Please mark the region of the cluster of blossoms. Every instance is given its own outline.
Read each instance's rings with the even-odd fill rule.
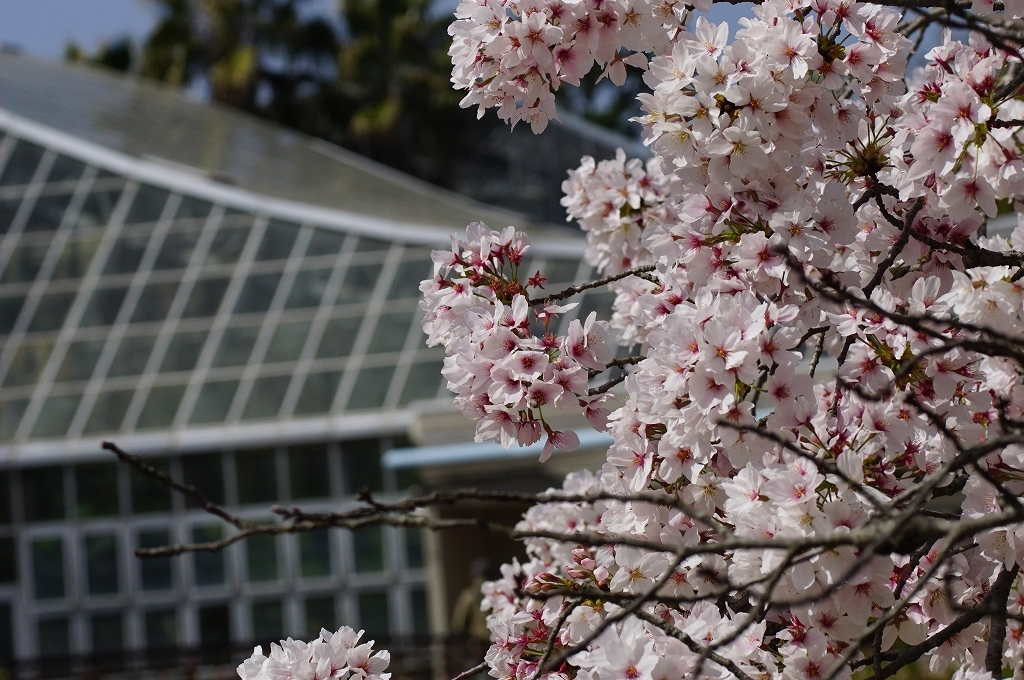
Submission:
[[[264,655],[260,646],[255,647],[253,655],[238,666],[237,672],[241,680],[278,680],[286,678],[309,680],[389,680],[392,674],[385,672],[390,662],[390,654],[387,650],[373,651],[373,641],[359,644],[364,631],[354,631],[351,627],[344,626],[334,633],[324,629],[316,640],[308,643],[291,639],[283,640],[279,644],[272,643],[269,657]]]
[[[615,81],[628,63],[645,69],[641,124],[653,161],[585,161],[565,184],[565,206],[588,234],[587,260],[613,275],[647,264],[642,276],[619,279],[612,326],[590,318],[559,338],[545,324],[565,307],[532,304],[517,269],[526,236],[471,225],[467,239],[435,257],[439,274],[422,286],[429,339],[447,348],[445,377],[481,437],[528,444],[540,437],[544,408],[584,409],[614,440],[601,473],[570,475],[565,493],[605,496],[600,502],[546,502],[529,511],[519,529],[546,536],[528,540],[529,561],[505,566],[502,579],[484,586],[494,643],[488,655],[492,675],[503,680],[671,680],[691,677],[813,680],[851,677],[851,667],[898,659],[897,650],[918,644],[935,672],[956,663],[960,680],[987,679],[988,615],[963,623],[964,610],[1007,605],[1004,663],[1024,679],[1023,586],[1016,570],[1024,561],[1024,450],[1019,421],[1024,420],[1023,224],[1008,238],[982,235],[986,220],[1024,195],[1020,59],[974,33],[966,43],[945,35],[918,74],[905,73],[912,44],[900,31],[901,13],[883,5],[847,0],[765,0],[734,34],[690,13],[688,4],[639,0],[464,0],[452,29],[455,86],[470,90],[465,102],[541,128],[553,112],[552,88],[577,81],[597,61]],[[608,364],[615,345],[641,344],[644,356],[624,380],[620,405],[607,419],[588,395],[588,382]],[[979,526],[966,542],[947,541],[926,531],[901,531],[922,516]],[[1017,17],[1019,3],[1002,3],[1004,17]],[[648,600],[623,614],[623,607],[645,592]],[[1015,522],[984,522],[1012,511]]]

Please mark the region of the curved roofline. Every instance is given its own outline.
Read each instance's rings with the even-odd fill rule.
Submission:
[[[263,195],[214,181],[203,176],[203,171],[174,163],[136,158],[50,127],[0,108],[0,126],[17,136],[81,159],[130,179],[159,186],[241,210],[305,224],[407,243],[441,246],[449,245],[452,233],[462,232],[462,228],[448,229],[432,225],[395,221]],[[531,236],[531,246],[538,253],[552,256],[581,257],[585,247],[585,239],[572,237],[562,239]]]

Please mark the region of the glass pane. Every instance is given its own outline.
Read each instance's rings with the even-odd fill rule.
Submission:
[[[92,298],[87,306],[79,323],[80,327],[104,326],[113,324],[117,316],[127,291],[127,287],[114,287],[110,288],[100,288],[95,291]]]
[[[367,354],[375,354],[400,351],[403,347],[415,313],[410,311],[407,312],[381,313],[373,337],[367,350]]]
[[[343,280],[336,304],[343,304],[368,301],[371,296],[379,274],[381,264],[350,265]]]
[[[182,312],[182,318],[198,318],[216,315],[221,303],[224,294],[230,282],[229,278],[203,278],[196,281]]]
[[[253,582],[272,581],[278,579],[277,546],[276,537],[271,535],[257,535],[246,538],[246,552],[248,579]]]
[[[301,415],[329,412],[342,375],[341,371],[328,371],[326,372],[310,373],[307,377],[295,408],[295,415]]]
[[[132,224],[156,221],[160,216],[169,194],[167,191],[146,185],[141,185],[138,189],[132,205],[125,220],[125,224]]]
[[[103,273],[109,275],[134,273],[139,265],[144,253],[150,237],[148,232],[138,234],[132,233],[120,237],[115,243],[108,257]]]
[[[130,471],[130,475],[132,512],[137,513],[170,512],[172,505],[171,489],[165,485],[132,467]],[[146,458],[146,463],[166,474],[170,474],[170,466],[168,458]]]
[[[43,295],[28,328],[28,332],[57,330],[62,327],[65,318],[75,298],[77,292],[71,291],[48,293]]]
[[[92,615],[91,622],[92,650],[94,654],[109,654],[122,651],[124,647],[122,616],[119,612],[111,614]]]
[[[2,537],[0,540],[0,584],[12,584],[17,582],[17,550],[15,541],[13,537]]]
[[[307,639],[311,639],[318,635],[321,630],[335,631],[336,627],[334,598],[330,596],[316,596],[305,599],[305,618]]]
[[[0,334],[6,335],[12,331],[25,300],[25,295],[19,295],[15,297],[6,297],[0,298]]]
[[[118,463],[112,462],[102,462],[78,465],[75,469],[77,509],[77,517],[82,518],[119,515],[118,470]]]
[[[240,380],[227,380],[223,381],[210,381],[204,384],[201,390],[191,416],[190,423],[195,424],[222,422],[227,416]]]
[[[381,457],[381,449],[379,439],[366,439],[349,441],[342,443],[342,458],[346,482],[345,487],[347,494],[353,495],[366,488],[373,492],[383,491],[383,480],[380,463]]]
[[[200,219],[208,216],[212,208],[212,204],[206,201],[196,198],[188,196],[184,196],[181,200],[175,216],[175,220],[192,219]]]
[[[49,183],[78,180],[82,175],[85,168],[85,164],[78,160],[64,155],[58,155],[51,167],[49,175],[46,181]]]
[[[255,258],[258,261],[281,259],[287,258],[291,253],[293,245],[298,235],[299,227],[295,224],[272,220],[267,227],[259,249]]]
[[[72,198],[72,193],[62,194],[39,197],[25,226],[24,231],[28,232],[55,231],[60,225],[66,209]]]
[[[121,196],[122,188],[117,188],[90,193],[87,197],[79,214],[75,225],[75,229],[92,229],[104,227],[108,224],[111,216]]]
[[[418,587],[411,590],[411,607],[413,630],[414,635],[421,636],[426,636],[430,634],[427,594],[425,589]]]
[[[38,599],[63,598],[65,593],[63,553],[63,544],[60,537],[34,539],[32,543],[32,553],[34,588],[34,595]]]
[[[252,607],[252,619],[253,641],[265,643],[278,642],[284,637],[283,614],[281,601],[253,603]]]
[[[196,331],[184,331],[176,333],[169,345],[161,367],[161,372],[189,371],[194,369],[207,335],[206,329]]]
[[[153,266],[153,270],[165,270],[185,268],[188,264],[200,235],[200,229],[173,230],[167,234],[155,261]]]
[[[193,554],[195,584],[199,586],[220,585],[225,583],[224,551],[215,552],[198,552]],[[217,541],[223,537],[222,527],[215,525],[203,527],[195,527],[192,531],[192,541],[198,543]]]
[[[10,604],[0,604],[0,666],[10,666],[14,660],[13,629],[13,624],[12,613]]]
[[[0,177],[0,186],[19,185],[26,184],[31,181],[37,166],[43,154],[43,148],[20,139],[13,149],[3,173]]]
[[[173,609],[145,612],[145,626],[146,648],[151,649],[168,649],[177,646],[177,630],[176,613]]]
[[[140,570],[142,590],[149,591],[170,590],[173,586],[172,557],[147,557],[136,559]],[[138,544],[140,548],[153,548],[165,546],[171,544],[169,531],[164,530],[141,531],[138,535]]]
[[[229,648],[231,640],[231,632],[229,608],[225,605],[216,605],[199,608],[199,622],[200,644],[202,648],[220,651]]]
[[[404,528],[406,555],[406,563],[408,568],[413,569],[418,569],[424,567],[423,533],[421,529],[415,528]]]
[[[134,391],[130,389],[122,390],[106,390],[99,393],[89,418],[83,430],[83,434],[94,434],[106,432],[114,432],[119,430],[125,414],[130,404]]]
[[[433,399],[437,397],[439,387],[442,381],[441,371],[443,367],[443,361],[431,361],[413,364],[410,368],[402,393],[399,404],[404,405],[417,400]]]
[[[331,496],[327,447],[322,444],[290,447],[288,451],[288,462],[290,474],[291,498],[295,500],[301,499],[324,498]]]
[[[224,484],[221,454],[216,453],[183,456],[181,460],[184,479],[184,483],[194,487],[208,500],[219,505],[224,503]],[[190,499],[186,499],[186,506],[191,507],[199,507]]]
[[[22,417],[28,405],[28,399],[16,399],[10,400],[0,401],[0,438],[6,441],[13,438]]]
[[[421,297],[419,286],[422,281],[431,276],[433,269],[432,261],[428,258],[420,258],[412,260],[403,260],[397,270],[388,297],[392,300]]]
[[[384,366],[363,368],[357,379],[348,403],[347,410],[372,409],[380,408],[384,403],[394,370],[394,366]]]
[[[345,317],[332,319],[327,323],[316,354],[317,358],[346,357],[350,354],[355,340],[362,322],[362,317]]]
[[[168,427],[173,422],[178,406],[185,391],[186,385],[155,386],[151,389],[136,425],[136,429],[142,429]]]
[[[319,307],[332,270],[328,268],[301,271],[297,274],[285,306],[288,309]]]
[[[238,486],[238,498],[240,504],[265,503],[276,502],[279,498],[276,481],[277,477],[274,449],[257,449],[259,450],[239,451],[235,452],[236,475]]]
[[[282,273],[251,274],[246,281],[239,296],[235,309],[236,314],[265,312],[270,306]]]
[[[389,622],[388,597],[386,592],[365,592],[358,595],[359,626],[366,631],[367,638],[378,638],[388,636],[390,631]]]
[[[88,592],[92,595],[112,594],[118,592],[119,588],[118,577],[116,539],[112,534],[102,536],[86,536],[85,541],[85,551],[87,572]]]
[[[293,361],[298,359],[302,351],[306,337],[311,326],[310,320],[300,322],[284,322],[279,324],[269,345],[265,359],[266,363]]]
[[[357,252],[370,252],[381,251],[389,249],[391,245],[389,242],[364,236],[359,238],[356,249]]]
[[[63,617],[40,619],[38,623],[39,645],[39,651],[41,658],[48,661],[67,657],[70,653],[68,620]]]
[[[63,469],[54,465],[50,467],[28,468],[22,469],[22,497],[25,521],[36,522],[65,518],[65,502],[63,502]]]
[[[305,577],[314,577],[327,576],[331,574],[330,544],[327,529],[300,533],[298,537],[300,555],[301,575]]]
[[[5,470],[0,470],[0,525],[10,524],[12,518],[11,505],[10,480],[10,474]]]
[[[122,339],[118,350],[108,371],[108,376],[113,377],[140,375],[144,370],[155,342],[155,336],[149,335],[141,336],[127,336]]]
[[[265,376],[256,380],[254,384],[244,411],[242,415],[242,420],[276,417],[288,387],[291,378],[290,374],[281,376]]]
[[[69,345],[63,362],[55,377],[55,382],[65,382],[87,380],[91,377],[93,370],[102,351],[105,341],[101,340],[82,340],[73,342]]]
[[[69,240],[65,245],[58,259],[52,278],[53,280],[76,279],[84,276],[101,241],[101,235],[85,235]]]
[[[206,265],[232,264],[238,260],[251,230],[251,225],[244,226],[222,226],[215,235],[210,247],[210,251],[207,258]]]
[[[259,332],[260,326],[244,326],[240,327],[230,327],[225,330],[219,346],[212,363],[213,368],[246,365],[248,359]]]
[[[47,437],[57,437],[65,435],[81,399],[81,394],[70,394],[72,395],[52,396],[47,398],[32,431],[32,437],[40,438]]]
[[[6,387],[26,385],[35,383],[44,367],[53,345],[53,341],[49,339],[26,339],[22,342],[13,359],[4,383]]]
[[[145,286],[136,305],[131,321],[136,323],[143,322],[161,321],[165,319],[176,294],[179,284],[176,280],[171,282],[151,283]]]
[[[9,229],[15,215],[19,207],[21,201],[20,197],[16,198],[0,200],[0,233],[6,233]]]
[[[306,257],[311,257],[337,254],[341,249],[347,236],[343,233],[327,230],[328,229],[316,228],[305,253]]]
[[[385,566],[382,528],[378,525],[361,529],[353,532],[353,551],[355,562],[355,569],[357,573],[376,572],[383,572]]]
[[[2,284],[12,283],[31,282],[35,280],[44,259],[50,247],[50,242],[46,241],[19,245],[13,252],[0,280]]]

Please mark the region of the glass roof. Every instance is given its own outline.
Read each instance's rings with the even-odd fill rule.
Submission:
[[[0,447],[36,440],[64,440],[255,423],[395,410],[417,400],[447,398],[441,381],[442,349],[425,347],[420,321],[418,282],[430,274],[429,246],[376,239],[316,224],[288,222],[263,213],[244,211],[117,175],[84,158],[74,158],[8,132],[0,140]],[[551,257],[529,263],[548,272],[552,288],[587,279],[591,270],[577,259]],[[577,314],[608,305],[607,293],[586,297]]]

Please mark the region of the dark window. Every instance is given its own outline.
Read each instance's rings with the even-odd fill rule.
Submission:
[[[194,369],[207,335],[206,329],[196,331],[184,331],[176,333],[169,344],[160,371],[165,372],[188,371]]]
[[[0,233],[6,233],[9,229],[22,199],[18,198],[6,199],[0,200]]]
[[[421,568],[424,566],[423,535],[422,530],[417,528],[404,528],[406,555],[406,563],[408,568],[413,569]]]
[[[350,265],[343,280],[337,301],[338,304],[343,304],[367,301],[371,297],[379,275],[381,265],[377,264]]]
[[[326,445],[318,444],[314,445],[290,447],[288,451],[288,462],[290,474],[291,498],[297,500],[302,499],[325,498],[331,496],[330,479],[328,463],[328,454]]]
[[[130,389],[102,391],[98,396],[89,418],[83,430],[83,434],[92,434],[117,431],[120,427],[125,414],[131,401],[134,391]]]
[[[31,214],[25,226],[25,232],[55,231],[60,225],[66,209],[72,197],[71,193],[46,196],[38,198]]]
[[[246,556],[248,580],[253,582],[270,581],[278,580],[277,548],[277,541],[274,535],[255,535],[246,539]]]
[[[97,234],[90,234],[71,239],[65,245],[59,257],[54,271],[51,277],[53,280],[76,279],[84,276],[101,241],[101,236]]]
[[[283,613],[281,601],[271,601],[269,602],[260,602],[252,604],[252,619],[253,641],[265,644],[271,642],[278,642],[284,637],[283,626]]]
[[[382,407],[386,398],[394,371],[393,365],[374,367],[366,367],[361,370],[354,386],[346,410],[375,409]]]
[[[225,583],[225,563],[223,551],[210,552],[202,551],[193,554],[195,585],[200,586],[221,585]],[[195,527],[192,531],[192,541],[198,543],[210,542],[219,540],[224,536],[221,527],[216,525],[201,527]]]
[[[264,361],[266,363],[293,361],[298,359],[303,349],[306,337],[311,326],[311,322],[307,321],[300,322],[283,322],[279,324],[269,345]]]
[[[269,308],[281,277],[281,273],[251,274],[244,284],[235,307],[236,314],[265,312]]]
[[[124,649],[124,643],[122,614],[118,613],[92,615],[91,622],[92,650],[94,654],[110,654],[119,652]]]
[[[145,627],[146,645],[148,649],[168,649],[177,646],[177,627],[176,612],[172,609],[145,612]]]
[[[30,183],[44,151],[42,147],[19,139],[12,151],[0,180],[0,186],[19,185]]]
[[[52,348],[53,341],[49,339],[32,339],[26,338],[16,352],[3,385],[8,387],[31,384],[36,382],[46,362]]]
[[[0,537],[0,584],[10,584],[17,582],[17,545],[13,537]]]
[[[386,592],[366,592],[358,594],[359,626],[365,630],[368,638],[375,638],[379,640],[388,636],[390,631],[388,604],[388,597]]]
[[[433,265],[431,259],[417,259],[413,260],[404,260],[400,263],[395,275],[388,298],[392,300],[408,298],[418,298],[422,296],[418,286],[425,279],[431,277]]]
[[[355,569],[357,573],[378,572],[384,571],[385,565],[382,527],[378,526],[371,526],[352,532],[353,540],[353,552],[355,560]]]
[[[311,257],[337,254],[341,249],[347,236],[343,233],[322,229],[315,229],[305,253],[306,257]]]
[[[149,591],[170,590],[173,586],[172,559],[168,557],[147,557],[136,559],[140,570],[142,590]],[[165,546],[170,544],[170,533],[166,530],[141,531],[138,535],[138,544],[140,548],[153,548]]]
[[[79,229],[87,229],[98,228],[106,226],[120,198],[122,188],[93,192],[88,195],[79,214],[75,227]]]
[[[128,336],[123,338],[108,372],[108,376],[113,377],[139,375],[143,372],[155,342],[155,336],[143,335],[145,336]]]
[[[182,318],[198,318],[212,316],[216,314],[219,308],[224,294],[229,284],[229,278],[203,278],[196,281],[189,297],[182,312]]]
[[[0,525],[9,524],[12,518],[12,512],[10,486],[10,474],[5,470],[0,470]]]
[[[204,384],[201,390],[191,416],[190,422],[194,424],[220,422],[227,417],[239,380],[224,380],[220,381],[211,381]]]
[[[32,436],[37,438],[63,436],[66,432],[77,409],[82,394],[69,394],[71,395],[52,396],[48,397],[45,402],[33,429]]]
[[[327,576],[331,574],[330,544],[328,531],[326,529],[302,533],[298,535],[301,571],[302,577],[314,577]]]
[[[184,196],[180,202],[175,217],[176,220],[192,219],[200,219],[208,216],[212,208],[212,204],[206,201],[194,197]]]
[[[425,589],[417,587],[412,589],[410,596],[411,598],[411,607],[413,634],[419,636],[428,636],[430,631],[427,594]]]
[[[276,482],[277,478],[275,458],[275,453],[273,449],[258,449],[260,450],[240,451],[235,453],[236,474],[238,486],[238,499],[240,504],[271,503],[279,499]]]
[[[155,261],[153,266],[153,270],[168,270],[185,268],[189,262],[201,233],[199,229],[189,229],[187,230],[175,230],[167,234]]]
[[[8,297],[0,298],[0,333],[5,335],[11,332],[25,300],[25,295],[19,295],[15,297]]]
[[[442,379],[441,371],[443,367],[443,361],[430,361],[413,364],[410,368],[399,402],[400,406],[418,400],[436,399]]]
[[[317,358],[346,357],[351,353],[353,345],[362,323],[362,317],[345,317],[330,320],[326,325],[316,354]]]
[[[237,261],[244,247],[252,227],[248,226],[223,226],[217,231],[211,244],[206,265],[232,264]]]
[[[103,288],[97,289],[85,310],[80,321],[80,326],[84,327],[112,325],[116,319],[128,289],[120,286],[115,288]]]
[[[22,480],[23,510],[25,521],[43,521],[64,519],[65,513],[63,468],[55,466],[50,467],[29,468],[21,470]]]
[[[314,269],[301,271],[297,274],[285,306],[288,309],[306,308],[319,306],[331,274],[331,269]]]
[[[87,572],[88,590],[91,595],[113,594],[119,591],[118,567],[116,538],[112,535],[100,535],[85,537],[85,551]]]
[[[78,517],[83,518],[105,516],[119,515],[118,471],[117,462],[84,464],[76,466],[75,474],[77,486],[77,507]]]
[[[165,319],[176,294],[179,284],[176,280],[171,282],[149,283],[142,291],[132,316],[132,322],[145,322],[160,321]]]
[[[367,350],[367,354],[375,354],[401,351],[404,345],[415,313],[407,312],[382,313],[379,318],[373,337]]]
[[[386,250],[390,248],[391,244],[385,241],[367,237],[360,237],[357,244],[356,251],[359,252],[374,252]]]
[[[81,340],[73,342],[69,345],[61,366],[55,378],[55,382],[67,382],[85,380],[90,378],[105,344],[103,339],[97,340]]]
[[[141,185],[138,189],[132,205],[125,220],[126,224],[153,222],[159,219],[169,194],[167,191],[146,185]]]
[[[181,458],[185,484],[195,487],[206,498],[216,504],[223,504],[225,499],[223,470],[220,453],[210,453],[185,456]],[[198,507],[193,500],[187,500],[187,507]]]
[[[35,598],[40,599],[63,598],[65,593],[63,544],[61,538],[57,537],[35,539],[32,543],[32,558]]]
[[[44,259],[50,247],[50,242],[21,244],[13,251],[1,278],[0,283],[12,283],[31,282],[35,280]]]
[[[245,365],[248,359],[259,332],[259,326],[245,326],[241,327],[230,327],[225,329],[211,366],[216,368]]]
[[[38,646],[40,657],[46,661],[67,657],[70,653],[68,619],[63,617],[40,619],[38,623],[39,646]]]
[[[267,227],[261,244],[255,258],[258,261],[281,259],[289,257],[294,243],[298,235],[299,229],[298,225],[289,223],[272,220]]]
[[[132,467],[130,473],[132,511],[136,513],[169,512],[172,506],[171,489],[158,481]],[[146,463],[166,474],[170,474],[170,465],[167,458],[146,458]]]
[[[28,399],[16,399],[0,401],[0,437],[4,440],[9,440],[13,438],[16,432],[19,423],[28,405]]]
[[[215,605],[200,608],[199,613],[200,645],[204,648],[218,651],[230,647],[231,636],[229,608],[225,605]]]
[[[166,385],[152,388],[137,422],[136,429],[142,429],[167,427],[172,423],[182,397],[186,389],[186,385]]]
[[[346,482],[345,487],[348,494],[357,494],[362,488],[367,488],[371,491],[376,492],[383,490],[383,480],[380,463],[381,453],[380,440],[374,439],[346,441],[342,445],[342,457]]]
[[[49,175],[46,181],[49,183],[78,180],[82,175],[85,168],[85,164],[78,160],[64,155],[58,155],[51,167]]]
[[[327,371],[323,372],[311,373],[307,376],[294,411],[296,415],[330,412],[342,375],[341,371]]]
[[[0,666],[4,666],[10,664],[14,659],[12,610],[10,605],[5,603],[0,603]]]
[[[280,408],[291,378],[290,374],[280,376],[265,376],[257,379],[254,384],[242,416],[244,420],[276,417]]]
[[[335,602],[333,596],[317,596],[305,598],[305,618],[307,639],[312,639],[319,635],[320,631],[325,629],[332,632],[336,630],[335,615]]]
[[[151,234],[147,232],[140,234],[128,234],[120,237],[115,243],[108,257],[103,273],[109,275],[134,273],[137,269],[143,256]]]
[[[29,332],[58,330],[63,324],[66,316],[76,296],[75,291],[64,291],[66,292],[47,293],[42,296],[28,329]]]

